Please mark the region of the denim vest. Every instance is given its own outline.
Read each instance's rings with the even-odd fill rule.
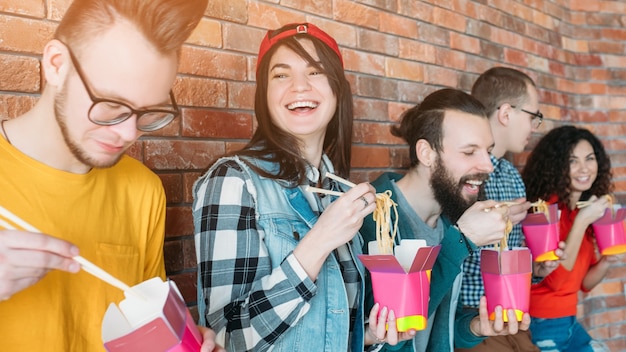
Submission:
[[[290,327],[275,343],[272,351],[326,351],[331,352],[348,351],[348,332],[350,328],[350,310],[340,266],[334,255],[328,255],[315,282],[318,291],[311,300],[309,309],[295,326]],[[263,229],[265,234],[264,241],[269,253],[273,268],[278,267],[288,255],[292,253],[299,242],[293,232],[298,232],[300,238],[304,237],[318,220],[299,187],[288,188],[281,185],[282,181],[277,181],[260,176],[238,158],[234,158],[250,178],[250,183],[255,189],[254,198],[256,205],[256,216],[257,226]],[[362,252],[362,237],[357,233],[349,245],[361,279],[361,286],[356,320],[352,338],[351,351],[363,351],[363,341],[364,337],[363,320],[363,266],[356,256]],[[272,172],[274,165],[268,162],[247,159],[263,169]]]

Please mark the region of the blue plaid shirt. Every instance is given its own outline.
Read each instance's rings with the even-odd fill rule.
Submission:
[[[507,160],[503,158],[497,159],[491,154],[491,159],[494,169],[489,178],[485,186],[486,198],[498,201],[507,201],[526,196],[525,186],[518,170]],[[461,290],[461,301],[463,306],[478,308],[479,306],[480,297],[484,295],[484,289],[480,269],[480,250],[476,250],[466,259],[463,266],[464,273]],[[521,226],[518,222],[513,228],[508,238],[508,244],[509,248],[522,246],[523,239]],[[479,248],[490,248],[494,245],[488,245]]]

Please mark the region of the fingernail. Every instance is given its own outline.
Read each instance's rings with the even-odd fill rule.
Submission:
[[[79,254],[79,250],[78,247],[74,246],[71,246],[70,250],[70,254],[71,252],[72,256],[75,256]]]
[[[68,271],[74,273],[79,272],[81,267],[79,263],[75,262],[72,262],[69,266]]]

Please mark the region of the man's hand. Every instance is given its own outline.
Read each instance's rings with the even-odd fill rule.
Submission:
[[[57,269],[74,273],[80,271],[80,265],[71,258],[79,254],[78,248],[69,242],[44,234],[12,230],[0,230],[0,300],[6,300],[16,293],[38,282],[51,270]]]
[[[510,309],[507,312],[508,322],[504,322],[503,315],[503,310],[501,306],[496,306],[495,311],[495,320],[489,320],[489,314],[487,308],[487,303],[486,298],[484,295],[480,300],[479,315],[470,321],[470,330],[477,336],[493,336],[512,335],[521,330],[525,331],[529,328],[531,319],[529,313],[524,313],[521,322],[518,322],[514,311]]]
[[[218,345],[215,341],[215,336],[216,338],[215,332],[211,329],[198,325],[198,328],[203,337],[203,341],[202,343],[200,352],[226,352],[225,349]]]

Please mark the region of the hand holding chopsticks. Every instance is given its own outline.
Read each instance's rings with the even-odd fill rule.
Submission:
[[[77,254],[78,250],[68,242],[42,234],[39,230],[21,219],[6,209],[0,206],[0,227],[9,230],[16,230],[23,229],[31,233],[30,235],[20,234],[16,236],[7,235],[3,240],[0,249],[6,257],[12,258],[14,262],[9,263],[3,260],[0,265],[12,266],[14,274],[13,279],[0,277],[0,299],[7,299],[13,294],[37,282],[51,269],[59,269],[73,272],[78,270],[75,263],[79,263],[83,270],[122,290],[133,294],[135,293],[130,287],[87,260]],[[2,289],[6,286],[13,286],[11,290]],[[12,285],[1,281],[14,281]]]

